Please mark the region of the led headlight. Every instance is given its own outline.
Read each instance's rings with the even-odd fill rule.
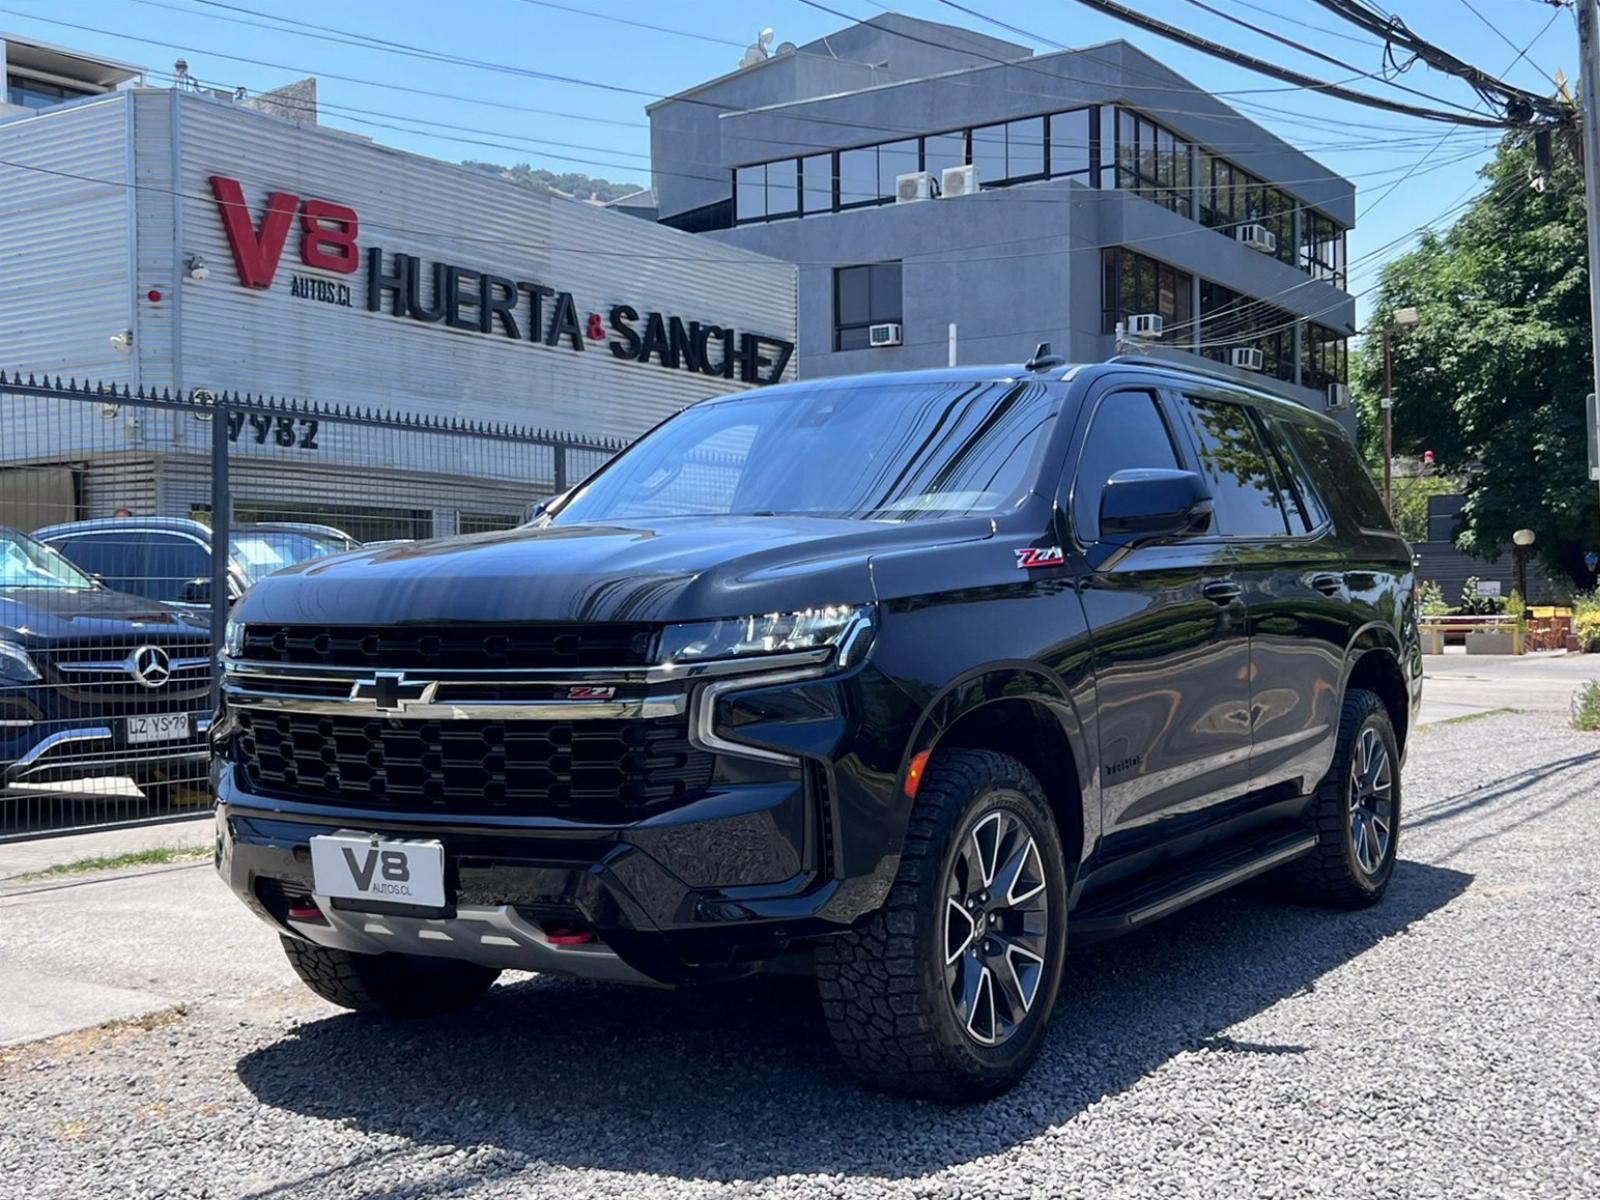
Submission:
[[[870,618],[870,605],[831,605],[794,612],[765,614],[667,626],[663,634],[659,660],[664,663],[692,663],[710,660],[791,653],[840,645],[847,636]]]
[[[223,654],[229,657],[236,658],[242,655],[244,648],[244,624],[230,618],[225,625],[223,644]]]
[[[28,653],[21,646],[11,642],[0,640],[0,679],[16,682],[32,682],[40,679],[40,673]]]

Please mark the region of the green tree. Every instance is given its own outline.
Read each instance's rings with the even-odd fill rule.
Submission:
[[[1586,549],[1600,545],[1600,505],[1587,475],[1583,399],[1592,387],[1582,170],[1571,147],[1557,137],[1551,169],[1537,174],[1533,144],[1512,135],[1482,173],[1489,186],[1447,233],[1425,235],[1415,249],[1385,265],[1371,328],[1381,328],[1401,305],[1419,308],[1421,324],[1393,336],[1392,347],[1396,399],[1393,415],[1396,453],[1434,452],[1439,472],[1465,480],[1466,498],[1456,543],[1469,553],[1492,560],[1520,527],[1535,530],[1537,553],[1550,575],[1592,588],[1596,577],[1582,562]],[[1369,335],[1357,359],[1355,379],[1363,441],[1381,437],[1381,339]]]

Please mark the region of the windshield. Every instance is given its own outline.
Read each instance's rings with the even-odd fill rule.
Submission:
[[[1058,407],[1059,392],[1042,382],[875,382],[869,380],[768,397],[755,394],[697,404],[653,430],[590,481],[552,519],[558,525],[689,515],[807,515],[885,520],[935,518],[995,511],[1017,501],[1031,486],[1030,463]]]
[[[247,532],[236,532],[231,539],[232,558],[244,573],[249,584],[271,573],[302,562],[341,552],[349,547],[343,540],[299,530],[254,530]]]
[[[28,587],[62,589],[85,589],[94,587],[93,581],[73,566],[63,557],[35,540],[8,529],[0,528],[0,587]]]

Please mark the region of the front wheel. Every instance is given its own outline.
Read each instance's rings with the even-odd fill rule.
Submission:
[[[818,943],[817,980],[827,1026],[844,1060],[857,1075],[874,1086],[946,1102],[982,1100],[1013,1087],[1039,1055],[1059,986],[1066,946],[1066,881],[1063,849],[1047,799],[1033,775],[1017,760],[997,752],[961,749],[936,756],[919,789],[896,881],[886,904],[857,930]]]
[[[1312,852],[1288,865],[1283,876],[1295,898],[1337,907],[1358,908],[1376,903],[1385,894],[1395,870],[1401,810],[1401,787],[1398,744],[1386,707],[1375,693],[1358,688],[1348,693],[1342,706],[1340,729],[1332,767],[1316,789],[1310,814],[1319,840]]]
[[[357,1011],[404,1017],[423,1017],[443,1014],[471,1005],[484,994],[500,974],[499,970],[457,960],[389,954],[367,955],[323,946],[281,935],[283,949],[297,975],[312,991],[335,1005]]]

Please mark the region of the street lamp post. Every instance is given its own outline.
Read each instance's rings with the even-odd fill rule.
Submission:
[[[1515,548],[1518,589],[1524,604],[1528,604],[1527,569],[1527,558],[1528,550],[1536,540],[1536,533],[1532,529],[1523,528],[1515,531],[1511,537]]]
[[[1384,379],[1384,393],[1380,401],[1383,417],[1384,484],[1384,500],[1386,511],[1393,517],[1392,471],[1393,455],[1392,412],[1393,408],[1393,391],[1391,345],[1391,334],[1393,330],[1413,327],[1419,323],[1420,315],[1416,307],[1404,307],[1393,310],[1390,323],[1382,328],[1382,348]]]

